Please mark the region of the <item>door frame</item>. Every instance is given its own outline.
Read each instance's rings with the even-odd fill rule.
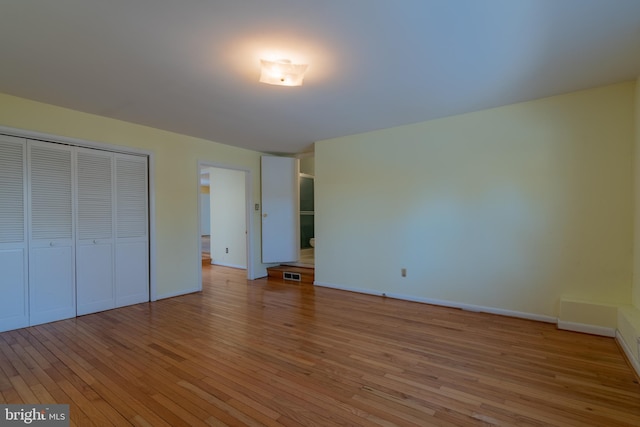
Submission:
[[[157,301],[156,250],[156,229],[155,212],[156,208],[155,195],[155,155],[153,151],[105,143],[96,142],[80,139],[60,136],[51,134],[4,126],[0,126],[0,133],[11,136],[29,139],[87,148],[92,148],[111,152],[143,156],[147,157],[148,165],[148,203],[149,251],[149,297],[150,301]]]
[[[246,230],[245,239],[247,267],[247,280],[255,280],[254,269],[253,249],[254,245],[253,232],[253,223],[251,213],[253,210],[253,181],[252,172],[249,168],[221,163],[208,161],[198,160],[197,174],[196,178],[197,192],[198,195],[197,200],[198,205],[197,208],[198,215],[197,222],[197,249],[198,256],[197,260],[198,284],[198,290],[202,291],[202,251],[201,238],[202,234],[201,221],[201,198],[199,197],[201,184],[201,172],[203,168],[215,168],[239,171],[244,172],[245,188],[245,224]]]

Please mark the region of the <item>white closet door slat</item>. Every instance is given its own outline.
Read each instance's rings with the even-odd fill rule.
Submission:
[[[113,231],[112,198],[112,156],[103,154],[95,154],[84,151],[77,151],[77,168],[78,210],[77,214],[78,224],[77,230],[79,239],[111,239]]]
[[[125,238],[146,237],[148,233],[147,221],[148,217],[147,208],[147,169],[146,158],[136,158],[133,156],[122,157],[117,155],[116,160],[116,171],[117,223],[117,238]]]
[[[71,151],[63,150],[36,145],[31,147],[30,161],[31,165],[31,194],[32,198],[31,211],[32,239],[72,239],[72,186]]]
[[[9,243],[24,242],[25,238],[25,229],[24,222],[25,211],[24,188],[24,167],[25,163],[24,154],[24,142],[10,140],[6,137],[0,140],[0,243]]]

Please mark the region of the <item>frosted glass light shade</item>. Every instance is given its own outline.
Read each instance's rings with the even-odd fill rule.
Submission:
[[[260,82],[274,85],[289,86],[301,86],[303,81],[304,75],[308,67],[308,64],[294,64],[289,60],[282,59],[280,60],[272,61],[261,59],[261,71]]]

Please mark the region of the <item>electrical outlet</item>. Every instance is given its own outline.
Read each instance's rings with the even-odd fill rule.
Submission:
[[[401,271],[401,275],[402,277],[406,277],[407,273],[407,272],[406,268],[402,268]]]
[[[225,253],[227,253],[228,255],[229,251],[229,248],[227,248],[229,247],[225,248]]]

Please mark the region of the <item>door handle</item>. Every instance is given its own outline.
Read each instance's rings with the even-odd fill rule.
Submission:
[[[263,216],[265,218],[269,215],[266,213],[264,213]]]

